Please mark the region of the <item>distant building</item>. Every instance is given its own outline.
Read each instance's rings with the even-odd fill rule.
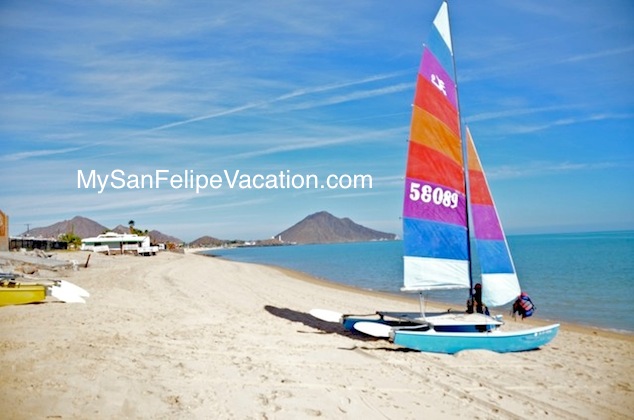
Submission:
[[[126,252],[131,252],[143,255],[154,255],[159,251],[159,246],[151,246],[149,236],[139,236],[135,234],[129,234],[112,232],[108,232],[94,237],[82,239],[81,250],[97,252],[105,252],[109,254],[112,252],[117,252],[122,254]]]

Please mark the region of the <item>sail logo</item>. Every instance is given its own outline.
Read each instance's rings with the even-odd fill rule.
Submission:
[[[447,95],[446,89],[446,85],[445,82],[437,75],[432,73],[431,77],[431,81],[446,97]]]
[[[441,205],[444,207],[454,209],[458,206],[459,200],[458,193],[438,187],[433,188],[433,187],[427,184],[422,185],[412,181],[410,185],[409,198],[412,201],[420,201],[424,203],[432,203],[436,205]]]

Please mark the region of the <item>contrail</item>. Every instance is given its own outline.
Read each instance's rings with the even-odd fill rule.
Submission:
[[[279,96],[269,100],[251,103],[214,113],[196,117],[181,121],[171,123],[152,128],[144,131],[147,132],[158,131],[179,126],[232,114],[286,100],[306,95],[344,88],[347,87],[392,78],[405,74],[405,71],[404,71],[371,76],[366,78],[349,82],[337,83],[309,88],[296,90]]]

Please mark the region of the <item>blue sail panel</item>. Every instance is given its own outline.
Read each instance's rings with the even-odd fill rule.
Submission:
[[[427,41],[427,46],[433,54],[438,62],[440,63],[447,73],[451,75],[452,79],[454,79],[453,64],[453,58],[451,52],[447,47],[445,43],[437,29],[433,27],[429,34],[429,37]]]
[[[478,261],[479,261],[482,273],[513,273],[515,272],[513,264],[504,241],[494,240],[475,240],[478,254]]]
[[[403,218],[403,236],[406,256],[412,256],[449,259],[468,261],[467,233],[466,229],[462,226],[426,220],[422,220],[407,218]]]

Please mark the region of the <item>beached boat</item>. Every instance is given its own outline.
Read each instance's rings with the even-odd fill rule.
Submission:
[[[31,279],[17,280],[15,275],[11,273],[0,273],[0,306],[16,305],[41,302],[45,301],[47,297],[51,296],[62,302],[71,303],[85,303],[85,298],[90,296],[88,291],[70,282],[63,280],[43,280]]]
[[[403,214],[404,270],[404,292],[419,293],[421,305],[420,313],[378,312],[370,316],[346,315],[326,310],[314,310],[310,313],[323,320],[343,323],[344,327],[378,337],[388,338],[396,344],[422,351],[450,353],[468,349],[483,349],[501,352],[532,350],[546,344],[557,335],[559,324],[531,330],[508,332],[498,331],[502,319],[482,314],[467,314],[459,312],[425,314],[424,296],[431,291],[449,289],[468,289],[473,297],[474,283],[471,264],[474,253],[471,246],[473,240],[481,271],[482,301],[489,307],[502,306],[517,299],[521,291],[509,248],[470,132],[461,128],[455,68],[447,2],[443,2],[434,20],[423,54],[417,78],[411,123],[405,183]]]
[[[14,282],[2,281],[0,284],[0,306],[14,305],[39,302],[45,300],[47,296],[47,290],[46,286],[38,285],[28,285]]]

